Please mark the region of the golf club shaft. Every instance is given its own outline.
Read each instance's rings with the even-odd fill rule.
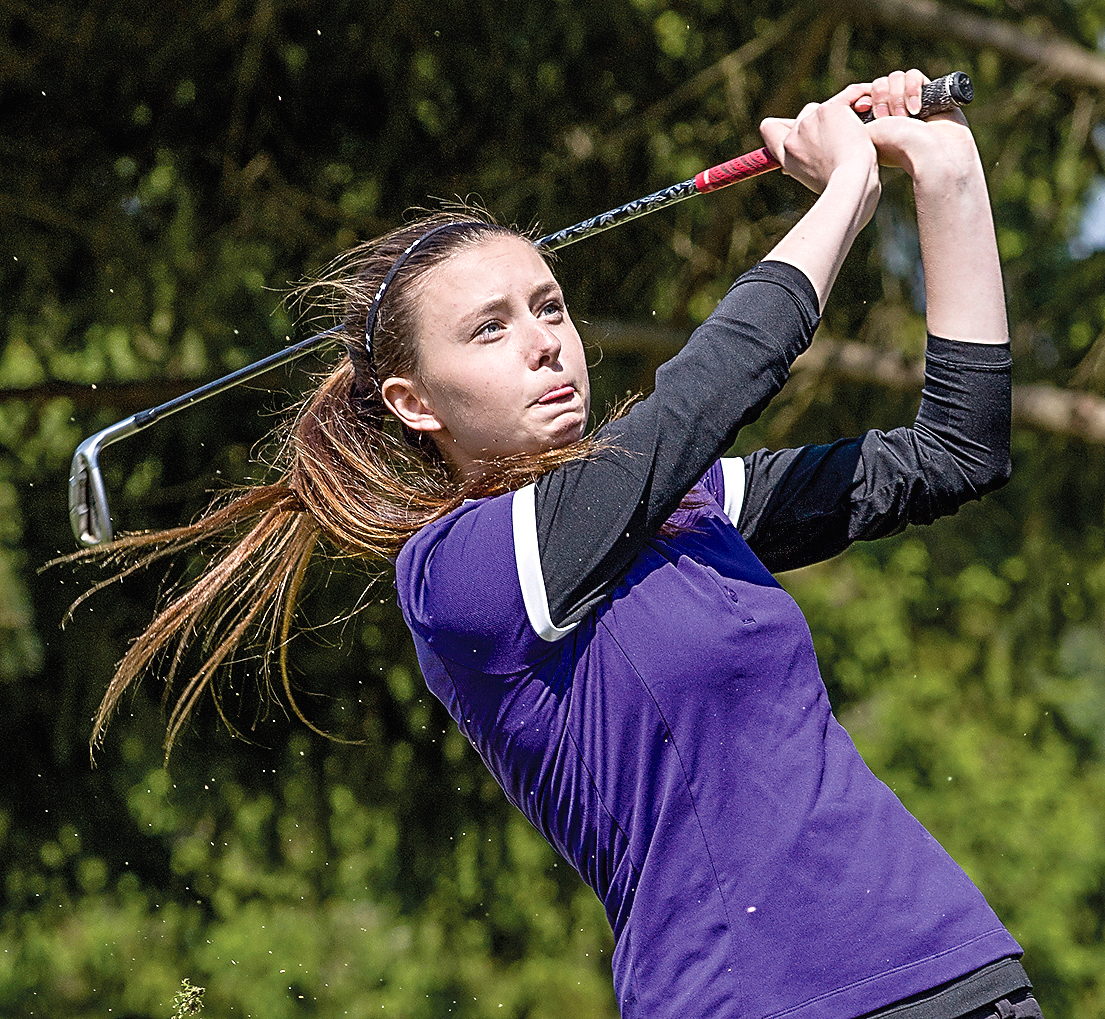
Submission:
[[[695,177],[541,238],[537,241],[537,245],[551,249],[560,248],[694,196],[714,191],[778,168],[780,164],[766,146],[699,172]],[[973,87],[968,76],[962,72],[954,72],[927,84],[922,88],[921,108],[914,118],[924,119],[969,103],[973,98]],[[863,122],[869,122],[875,118],[872,110],[857,114]]]
[[[703,171],[695,177],[538,239],[537,246],[554,250],[566,246],[699,194],[715,190],[780,167],[766,146]]]

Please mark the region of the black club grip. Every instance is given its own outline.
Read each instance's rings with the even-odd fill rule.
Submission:
[[[965,72],[953,72],[922,86],[922,107],[919,113],[914,115],[918,119],[925,119],[936,114],[946,112],[970,103],[974,96],[972,82]],[[869,110],[859,114],[862,121],[866,123],[874,119],[873,111]]]

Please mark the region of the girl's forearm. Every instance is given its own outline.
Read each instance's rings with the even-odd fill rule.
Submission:
[[[822,310],[841,266],[855,238],[870,218],[878,201],[879,189],[877,166],[873,159],[841,165],[831,174],[825,189],[811,208],[766,257],[772,260],[785,262],[801,270],[813,284]]]
[[[972,143],[968,151],[944,149],[931,160],[914,168],[913,178],[925,282],[928,329],[931,333],[950,339],[997,344],[1008,340],[1008,327],[1001,271],[989,199],[981,163]]]

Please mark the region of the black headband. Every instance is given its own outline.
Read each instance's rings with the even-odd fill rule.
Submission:
[[[373,357],[373,337],[379,309],[387,289],[409,256],[421,245],[430,238],[447,229],[477,225],[469,221],[454,221],[435,226],[426,231],[415,240],[400,254],[384,277],[375,295],[367,313],[365,328],[365,349],[371,365]]]

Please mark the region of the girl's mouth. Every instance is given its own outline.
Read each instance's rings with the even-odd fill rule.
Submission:
[[[574,386],[569,385],[565,385],[549,391],[538,400],[538,404],[548,404],[562,401],[568,399],[574,394],[575,390]]]

